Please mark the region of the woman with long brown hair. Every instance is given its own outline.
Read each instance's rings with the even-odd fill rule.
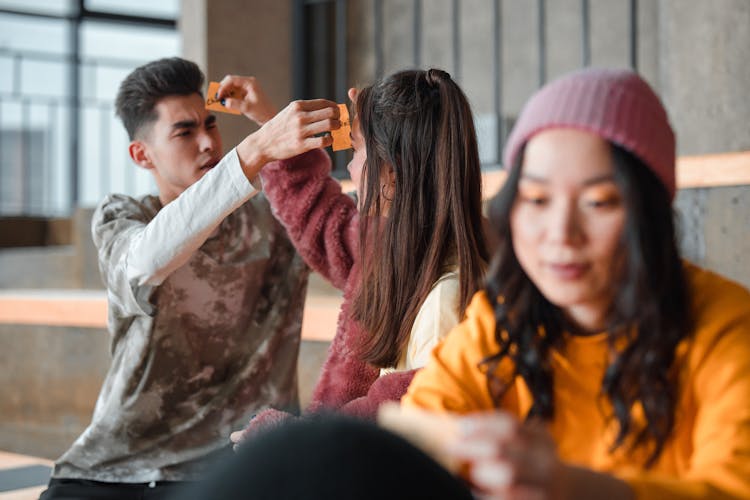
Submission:
[[[307,263],[345,293],[337,329],[308,410],[334,410],[371,419],[381,401],[400,399],[417,368],[423,366],[432,347],[459,322],[473,293],[481,286],[487,254],[482,233],[480,163],[471,109],[462,91],[446,72],[433,69],[398,72],[358,92],[349,90],[356,109],[351,134],[354,154],[348,168],[357,189],[358,206],[330,176],[331,162],[322,149],[288,160],[269,164],[262,170],[263,190],[296,247]],[[252,419],[250,429],[287,417],[282,411],[269,410]],[[233,435],[239,441],[246,432]]]

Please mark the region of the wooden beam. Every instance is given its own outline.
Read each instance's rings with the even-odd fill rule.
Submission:
[[[677,162],[677,168],[676,173],[678,189],[747,185],[750,185],[750,151],[740,152],[678,157]],[[489,200],[501,189],[507,174],[502,168],[482,171],[483,193],[483,200]],[[354,191],[354,184],[349,180],[345,180],[341,182],[344,191]]]
[[[43,325],[61,327],[74,327],[107,329],[107,304],[105,291],[67,290],[7,290],[0,293],[0,324]],[[307,298],[303,314],[302,337],[305,340],[330,341],[336,333],[338,313],[343,299],[336,297],[312,297]]]
[[[677,161],[677,183],[678,189],[727,186],[750,185],[750,151],[741,152],[679,157]]]

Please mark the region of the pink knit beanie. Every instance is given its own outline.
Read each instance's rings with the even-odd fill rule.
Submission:
[[[653,171],[666,187],[672,199],[675,193],[675,137],[668,120],[667,114],[659,98],[645,81],[631,70],[585,69],[570,73],[551,82],[536,92],[525,105],[506,143],[504,153],[504,164],[506,168],[512,168],[523,145],[536,134],[546,129],[561,127],[579,128],[599,135],[603,138],[624,148],[638,157]]]

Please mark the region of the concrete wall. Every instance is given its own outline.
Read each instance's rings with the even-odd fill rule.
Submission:
[[[747,126],[750,108],[747,90],[750,86],[750,65],[745,64],[750,43],[750,3],[746,0],[642,0],[638,1],[637,46],[638,70],[662,96],[678,138],[678,155],[689,155],[750,150],[750,137]],[[452,48],[452,13],[450,0],[432,0],[423,3],[421,67],[439,66],[456,76],[475,110],[482,161],[495,163],[496,139],[492,89],[492,24],[490,4],[479,0],[460,1],[460,67],[455,64]],[[697,263],[720,272],[750,287],[750,186],[682,189],[675,203],[682,235],[680,241],[684,255]],[[538,4],[527,0],[503,0],[502,5],[502,110],[511,122],[539,83]],[[582,66],[581,4],[579,0],[546,1],[547,79]],[[629,4],[620,0],[598,0],[590,3],[591,62],[593,66],[626,67],[629,63]],[[413,2],[409,0],[383,0],[384,71],[388,73],[413,66]],[[348,63],[351,84],[371,83],[375,74],[373,0],[351,0]]]
[[[750,42],[750,3],[745,0],[717,0],[710,2],[695,0],[660,0],[659,5],[658,77],[660,89],[678,138],[678,152],[683,155],[689,155],[750,150],[750,136],[747,123],[750,116],[750,100],[747,95],[750,84],[750,65],[746,64]],[[680,215],[683,251],[688,258],[750,287],[750,185],[682,190],[677,197],[676,206]]]
[[[0,384],[3,396],[0,400],[0,449],[47,458],[56,458],[72,443],[89,422],[100,387],[109,365],[109,338],[105,330],[21,325],[0,325]]]
[[[291,73],[291,34],[289,28],[291,21],[291,1],[265,0],[183,0],[179,28],[182,35],[183,56],[197,62],[211,81],[220,81],[226,74],[251,75],[259,78],[272,101],[281,108],[290,101],[292,84]],[[245,118],[232,115],[218,114],[218,123],[223,136],[225,151],[230,149],[257,128]]]
[[[39,288],[52,288],[101,289],[102,285],[97,266],[96,251],[91,238],[90,227],[93,209],[79,209],[75,211],[71,220],[63,226],[70,233],[58,238],[70,244],[60,245],[9,248],[0,248],[0,288],[20,289]]]

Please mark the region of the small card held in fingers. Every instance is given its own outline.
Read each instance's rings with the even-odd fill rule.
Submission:
[[[205,108],[209,110],[226,113],[237,115],[241,115],[241,112],[237,110],[229,108],[221,104],[220,100],[216,97],[220,84],[219,82],[210,82],[207,91],[207,95]],[[233,93],[230,93],[229,97],[234,97]]]
[[[349,115],[347,105],[345,104],[338,104],[340,115],[339,119],[341,123],[340,128],[331,131],[331,135],[333,139],[332,150],[336,151],[348,149],[352,147],[350,134],[351,130]]]

